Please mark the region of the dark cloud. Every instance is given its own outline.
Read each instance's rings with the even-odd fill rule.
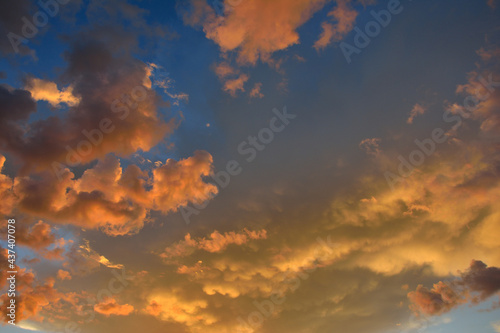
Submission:
[[[11,1],[7,0],[2,0],[0,4],[2,9],[0,12],[0,53],[5,56],[16,52],[15,51],[8,37],[9,33],[13,33],[22,37],[22,33],[21,31],[24,23],[21,18],[25,17],[30,18],[34,8],[32,1],[26,0]],[[32,51],[25,45],[21,44],[19,47],[19,53],[26,55]]]
[[[19,123],[22,121],[26,121],[30,115],[32,113],[36,111],[36,103],[32,98],[30,92],[20,89],[14,89],[0,85],[0,144],[3,149],[14,147],[20,148],[22,145],[22,138],[24,133],[23,126]]]
[[[34,112],[36,106],[28,91],[22,90],[9,90],[3,86],[0,91],[2,127],[2,150],[9,152],[22,162],[24,171],[35,169],[39,171],[49,168],[55,169],[54,162],[73,165],[90,162],[111,152],[121,156],[127,156],[139,150],[147,151],[160,142],[177,126],[175,120],[165,121],[158,109],[166,105],[148,83],[148,66],[126,54],[116,55],[105,44],[91,40],[81,40],[74,44],[71,50],[65,55],[69,65],[63,76],[64,80],[69,82],[72,93],[80,101],[76,106],[69,107],[62,117],[54,116],[33,122],[27,127],[25,123],[30,113]],[[38,99],[43,99],[44,91],[27,83],[27,89],[35,93]],[[45,99],[50,100],[50,95]]]
[[[482,302],[500,291],[500,268],[494,267],[489,267],[481,261],[473,260],[468,270],[462,273],[458,280],[446,282],[441,281],[434,285],[432,289],[419,285],[415,291],[409,293],[408,297],[412,303],[410,307],[415,311],[417,315],[421,313],[428,315],[439,315],[447,312],[460,305],[469,301],[475,304]]]

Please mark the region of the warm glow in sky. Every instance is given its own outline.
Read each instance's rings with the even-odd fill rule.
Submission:
[[[500,333],[500,1],[488,0],[0,0],[0,290],[0,332],[89,333],[333,333]],[[15,323],[9,315],[11,272],[15,270]],[[10,219],[15,219],[15,265],[9,251]]]

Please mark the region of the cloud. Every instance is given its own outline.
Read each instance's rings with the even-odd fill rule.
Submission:
[[[212,232],[208,238],[198,238],[192,239],[189,233],[185,235],[184,240],[166,248],[164,252],[160,256],[165,259],[169,259],[177,257],[182,257],[191,254],[196,249],[206,251],[211,253],[220,252],[226,249],[230,244],[242,245],[247,243],[251,240],[267,239],[267,234],[266,230],[252,231],[245,229],[241,232],[235,232],[231,231],[222,234],[217,231]]]
[[[242,91],[243,92],[245,91],[244,86],[244,84],[248,81],[249,77],[245,74],[241,74],[240,76],[235,79],[230,79],[224,82],[224,91],[228,92],[230,95],[234,97],[238,91]]]
[[[57,278],[61,280],[71,280],[72,278],[71,274],[67,271],[59,269],[57,273]]]
[[[174,291],[156,291],[149,296],[148,297],[148,305],[145,312],[162,320],[182,323],[189,327],[190,326],[207,326],[217,322],[216,318],[208,313],[203,311],[208,305],[207,301],[200,299],[186,299],[179,295]]]
[[[321,23],[323,31],[317,41],[315,42],[314,47],[317,51],[323,49],[333,42],[337,42],[343,39],[354,27],[355,22],[358,15],[358,12],[352,8],[349,0],[338,0],[336,8],[327,14],[337,23],[333,24],[326,22]]]
[[[320,10],[328,2],[324,0],[299,0],[291,2],[286,0],[266,1],[267,0],[244,1],[233,7],[231,11],[225,12],[224,17],[218,17],[213,9],[203,0],[190,0],[191,9],[182,13],[185,24],[196,26],[201,25],[206,36],[218,45],[223,53],[233,51],[237,52],[237,62],[241,65],[255,65],[259,59],[265,62],[271,61],[271,57],[274,52],[286,49],[291,46],[299,43],[299,36],[297,29],[310,19],[314,13]]]
[[[229,76],[233,76],[239,72],[228,63],[226,62],[222,62],[214,66],[214,70],[219,79],[223,79]]]
[[[359,145],[359,147],[367,153],[367,154],[375,156],[379,155],[381,152],[380,148],[379,148],[381,140],[380,138],[369,138],[362,140]]]
[[[27,270],[16,265],[15,270],[17,271],[16,278],[16,323],[37,315],[43,308],[55,303],[63,297],[54,287],[54,278],[47,278],[42,284],[37,280],[35,274]],[[8,313],[7,306],[11,303],[7,293],[3,293],[0,297],[0,310],[4,313]],[[0,272],[0,290],[6,287],[8,274],[7,271],[2,269]],[[7,249],[0,248],[0,259],[7,263]],[[6,316],[2,316],[1,321],[5,323],[10,319]]]
[[[80,179],[75,179],[74,174],[66,170],[62,171],[61,180],[51,173],[45,172],[35,176],[14,178],[2,177],[4,186],[0,196],[9,197],[13,192],[15,196],[12,204],[5,208],[6,214],[15,209],[30,215],[45,218],[57,223],[68,223],[85,228],[95,229],[100,228],[109,235],[122,235],[138,232],[147,220],[147,215],[152,209],[167,213],[172,212],[189,203],[201,203],[211,199],[218,189],[215,185],[205,182],[203,178],[212,174],[212,156],[205,151],[195,151],[194,156],[178,161],[170,159],[163,165],[152,169],[152,175],[142,171],[136,165],[130,165],[123,171],[118,159],[111,156],[99,161],[95,167],[85,171]],[[145,189],[151,184],[150,190]]]
[[[29,91],[34,99],[38,101],[41,100],[46,101],[54,107],[60,107],[60,103],[64,103],[69,106],[73,106],[77,105],[81,101],[77,97],[73,95],[73,88],[70,86],[60,91],[55,83],[50,81],[30,77],[26,79],[25,90]]]
[[[23,227],[18,225],[16,232],[16,239],[19,245],[23,245],[39,250],[47,247],[55,243],[56,235],[52,231],[50,225],[42,221],[38,221],[37,223],[33,225],[29,228]]]
[[[426,108],[419,104],[416,104],[411,111],[410,114],[409,118],[407,119],[407,123],[410,124],[412,124],[414,120],[417,116],[422,115],[426,112]]]
[[[481,261],[473,260],[469,269],[465,272],[456,280],[448,282],[439,282],[430,290],[420,284],[417,288],[417,290],[408,294],[412,309],[417,315],[421,313],[428,315],[441,315],[470,300],[473,304],[477,304],[487,299],[500,291],[500,268],[494,267],[489,267]]]
[[[229,93],[232,97],[236,96],[238,91],[245,91],[244,84],[249,80],[249,76],[247,74],[243,74],[237,69],[231,66],[228,62],[225,61],[220,63],[213,66],[213,70],[219,79],[223,84],[223,90]],[[254,91],[256,89],[257,85],[252,89],[252,92],[250,94],[251,97],[257,97],[257,93],[260,93],[260,88],[259,90],[254,93]],[[255,96],[251,94],[253,93],[256,95]]]
[[[407,295],[412,304],[411,308],[418,314],[420,312],[429,315],[439,315],[448,312],[453,308],[465,302],[461,294],[457,294],[451,286],[443,282],[439,282],[430,290],[420,284],[415,292],[411,292]]]
[[[21,0],[13,2],[6,2],[2,5],[3,9],[0,15],[0,34],[2,37],[0,40],[0,52],[4,55],[8,55],[16,53],[16,48],[12,45],[17,45],[17,39],[14,39],[14,43],[11,43],[10,39],[6,37],[11,33],[14,33],[23,39],[22,30],[21,32],[24,23],[22,19],[24,17],[31,17],[32,12],[34,7],[32,2],[28,0]],[[29,48],[21,41],[18,46],[18,50],[20,54],[25,55],[35,52]]]
[[[54,82],[41,81],[37,79],[28,79],[28,87],[37,99],[44,99],[55,105],[64,102],[69,103],[67,110],[59,116],[53,115],[46,118],[33,121],[28,128],[23,125],[31,114],[37,111],[36,106],[30,92],[26,90],[17,90],[0,87],[0,117],[2,121],[0,140],[4,151],[10,153],[23,164],[23,173],[33,170],[40,171],[57,168],[63,165],[73,166],[90,162],[112,152],[119,156],[129,156],[138,150],[147,151],[159,143],[176,128],[177,123],[174,119],[164,120],[158,110],[166,105],[154,90],[143,85],[149,73],[147,65],[124,52],[111,49],[109,45],[83,35],[75,40],[71,48],[65,55],[68,64],[60,80],[68,82],[66,91],[59,91]],[[78,96],[78,103],[74,96]]]
[[[64,246],[71,241],[67,241],[63,238],[57,238],[57,234],[53,230],[51,226],[41,220],[29,227],[22,219],[16,219],[16,243],[19,245],[28,247],[46,259],[53,260],[63,260],[62,254],[65,252]],[[0,224],[4,226],[0,232],[0,235],[4,235],[6,238],[7,222],[6,220],[5,222]]]
[[[252,98],[263,98],[264,96],[261,91],[262,85],[262,83],[258,82],[260,83],[256,83],[248,95]]]
[[[469,118],[480,122],[480,128],[483,136],[493,139],[498,136],[500,129],[500,112],[498,108],[500,104],[500,69],[497,61],[491,66],[486,65],[480,70],[469,72],[468,83],[457,86],[456,93],[465,96],[467,102],[461,105],[457,104],[452,104],[449,108],[453,114],[458,114],[465,119]],[[490,59],[486,58],[485,63],[487,64]]]
[[[127,316],[134,311],[134,307],[128,304],[124,304],[122,305],[117,303],[117,301],[113,298],[109,298],[99,303],[94,306],[94,310],[99,313],[107,317],[112,316]]]
[[[11,212],[14,206],[16,200],[14,194],[12,190],[13,184],[13,180],[9,177],[1,173],[3,169],[6,158],[0,154],[0,214],[5,215]]]
[[[119,264],[115,264],[109,261],[105,256],[101,255],[91,248],[88,240],[84,240],[84,243],[81,245],[79,245],[79,252],[81,256],[87,260],[94,261],[94,262],[109,268],[119,269],[123,269],[123,265]]]
[[[161,66],[153,63],[149,63],[147,68],[148,73],[143,84],[148,88],[156,87],[161,88],[166,95],[172,100],[174,105],[179,105],[181,101],[188,102],[189,100],[189,96],[187,93],[179,92],[175,92],[175,86],[174,88],[175,81],[171,78],[169,73]]]
[[[212,167],[213,159],[211,155],[204,151],[195,151],[194,156],[178,161],[169,158],[165,164],[153,170],[153,186],[149,194],[148,201],[153,203],[153,209],[161,211],[165,213],[176,210],[181,206],[185,205],[190,202],[200,204],[212,198],[217,192],[217,186],[206,182],[202,178],[212,174]]]
[[[482,58],[480,59],[484,62],[496,61],[500,56],[500,48],[480,48],[477,52],[477,54]]]

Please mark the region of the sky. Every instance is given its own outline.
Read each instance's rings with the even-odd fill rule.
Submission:
[[[441,333],[500,333],[500,2],[496,0],[105,0],[1,0],[0,25],[0,282],[0,332],[87,333],[133,332],[212,333]],[[15,272],[15,298],[10,294],[12,268]],[[15,315],[8,309],[15,300]]]

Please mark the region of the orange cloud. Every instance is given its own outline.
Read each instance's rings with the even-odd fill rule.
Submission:
[[[49,246],[55,243],[56,235],[52,231],[50,226],[42,221],[38,221],[37,223],[29,228],[19,227],[16,231],[16,236],[17,242],[21,245],[25,245],[38,250]]]
[[[354,24],[359,13],[351,7],[349,0],[338,0],[336,8],[327,14],[337,23],[333,24],[326,22],[321,23],[323,31],[318,40],[315,42],[314,47],[317,51],[323,49],[332,42],[337,42],[341,40],[354,28]]]
[[[148,297],[148,306],[144,311],[148,314],[155,316],[162,320],[182,323],[188,326],[192,326],[199,325],[203,327],[214,323],[218,320],[214,316],[206,312],[201,312],[208,307],[207,301],[200,299],[195,299],[189,300],[182,297],[175,292],[156,292]]]
[[[328,0],[280,0],[270,1],[264,0],[244,1],[233,7],[231,11],[225,13],[223,18],[217,16],[212,8],[203,0],[190,0],[193,8],[190,12],[184,14],[184,22],[191,25],[201,25],[207,37],[220,46],[222,52],[237,51],[237,62],[241,65],[255,65],[259,59],[265,62],[269,62],[273,53],[282,50],[299,43],[299,36],[296,30],[311,18],[313,14],[319,10],[326,4]]]
[[[50,81],[31,77],[27,79],[25,89],[29,91],[34,99],[38,101],[41,100],[46,101],[54,107],[60,107],[60,103],[64,103],[70,106],[74,106],[81,102],[79,98],[73,95],[73,88],[74,87],[70,86],[60,91],[55,83]]]
[[[114,298],[108,298],[102,302],[95,305],[94,308],[95,311],[107,317],[114,315],[115,316],[127,316],[134,311],[134,306],[127,304],[118,304]]]
[[[67,242],[64,238],[56,239],[57,235],[52,229],[50,225],[40,220],[33,225],[28,227],[21,220],[17,220],[16,231],[16,240],[17,244],[29,247],[43,257],[50,260],[63,260],[62,254],[65,252],[64,247]],[[0,235],[6,235],[6,227],[0,231]],[[49,247],[53,247],[50,250]]]
[[[258,82],[260,83],[256,83],[248,95],[252,98],[262,98],[265,96],[261,93],[262,83]]]
[[[129,166],[126,170],[122,169],[118,159],[109,156],[99,161],[94,168],[86,170],[80,179],[74,179],[74,175],[66,169],[63,173],[60,182],[53,174],[46,172],[33,177],[15,177],[12,188],[5,187],[0,196],[8,196],[13,192],[16,198],[15,202],[4,210],[9,213],[13,208],[34,216],[50,219],[55,222],[68,223],[87,228],[100,228],[109,235],[122,235],[136,232],[141,229],[150,210],[158,210],[166,213],[173,211],[190,202],[201,203],[212,198],[217,192],[216,186],[205,182],[202,178],[211,174],[213,160],[211,155],[203,151],[196,151],[193,156],[179,161],[169,160],[163,165],[153,169],[151,177],[134,165]],[[46,232],[46,225],[40,224],[37,228]],[[4,177],[4,183],[9,184],[10,180]],[[146,190],[146,185],[152,185],[150,190]]]
[[[426,112],[426,108],[419,104],[416,104],[411,111],[410,114],[409,118],[407,119],[407,123],[410,124],[412,124],[414,119],[418,116],[421,115],[422,115]]]
[[[204,151],[195,151],[194,156],[178,161],[171,159],[167,160],[165,164],[153,170],[153,187],[149,193],[149,201],[153,203],[153,208],[163,212],[169,212],[175,210],[181,206],[191,202],[200,204],[215,195],[218,191],[216,186],[203,181],[203,178],[212,174],[212,167],[213,159],[211,155]]]
[[[224,91],[228,92],[230,95],[234,97],[238,91],[245,91],[244,86],[244,84],[248,81],[249,77],[245,74],[241,74],[238,78],[234,79],[227,80],[224,84]]]
[[[62,269],[58,270],[57,275],[58,279],[63,280],[71,280],[72,278],[71,274],[67,271],[61,270]]]
[[[429,315],[438,315],[449,311],[453,308],[465,302],[462,295],[456,293],[451,286],[443,282],[439,282],[433,286],[430,290],[421,285],[418,286],[416,291],[408,293],[408,297],[412,303],[411,307],[417,314],[421,313]]]
[[[54,287],[54,279],[49,278],[42,284],[38,283],[33,273],[17,266],[15,268],[17,272],[16,277],[16,323],[37,315],[42,308],[56,302],[63,297]],[[10,303],[10,299],[5,292],[0,298],[0,311],[8,314],[7,307]],[[0,272],[0,289],[3,289],[7,282],[7,270],[2,269]],[[0,258],[3,262],[7,262],[7,249],[0,248]],[[2,316],[1,321],[6,323],[10,318],[6,316]]]
[[[237,70],[232,67],[227,62],[223,62],[218,64],[214,67],[214,70],[219,79],[221,79],[237,74]]]
[[[212,232],[208,238],[200,238],[192,239],[190,233],[186,234],[185,239],[171,246],[166,248],[160,257],[167,259],[177,257],[182,257],[190,254],[196,249],[202,250],[213,253],[224,251],[230,244],[242,245],[247,243],[251,240],[267,239],[267,230],[251,231],[245,228],[241,233],[233,232],[233,231],[222,234],[217,231]]]
[[[375,156],[378,156],[381,152],[380,148],[379,148],[381,140],[382,139],[376,138],[369,138],[362,140],[359,145],[360,148],[364,150],[367,154]]]

